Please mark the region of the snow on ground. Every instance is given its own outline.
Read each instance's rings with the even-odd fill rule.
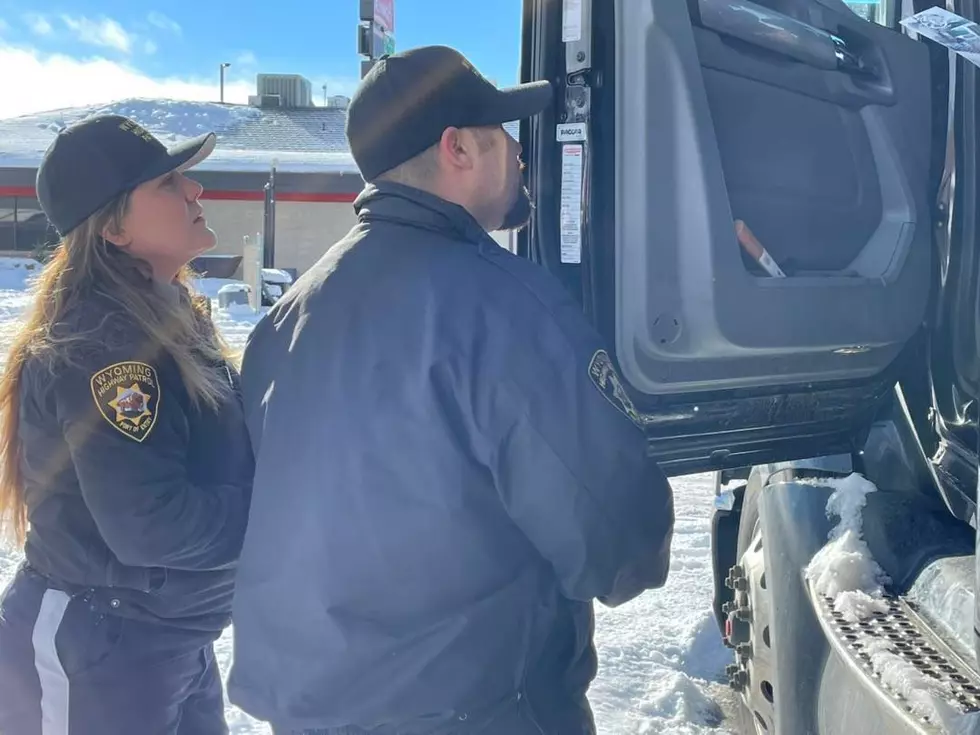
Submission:
[[[731,694],[721,682],[724,667],[732,658],[723,646],[709,609],[712,595],[709,526],[714,489],[709,476],[674,478],[676,523],[670,574],[666,585],[613,610],[597,604],[596,643],[600,662],[598,675],[590,692],[599,735],[697,735],[733,733],[724,713],[731,710]],[[0,361],[4,356],[30,296],[25,287],[32,272],[10,260],[0,259]],[[215,299],[219,287],[228,281],[202,279],[199,290],[212,298],[214,320],[229,342],[240,347],[260,316],[248,309],[220,310]],[[269,735],[270,729],[229,703],[225,712],[232,735]],[[226,676],[232,659],[233,629],[226,630],[215,646],[221,672]],[[20,553],[0,547],[0,589],[5,587],[20,560]]]
[[[226,309],[219,308],[217,300],[219,288],[228,284],[241,284],[242,282],[229,279],[204,278],[195,281],[194,286],[198,292],[209,297],[212,302],[212,318],[216,325],[227,342],[236,349],[242,349],[247,338],[253,327],[262,316],[264,311],[255,312],[248,306],[235,304]]]
[[[669,733],[679,735],[696,735],[709,732],[728,732],[720,702],[730,702],[730,689],[720,683],[725,665],[733,660],[731,653],[722,645],[710,608],[712,594],[709,526],[713,497],[712,477],[704,475],[672,479],[677,513],[668,582],[662,589],[648,592],[620,608],[608,609],[597,603],[596,642],[600,664],[590,695],[600,735]]]

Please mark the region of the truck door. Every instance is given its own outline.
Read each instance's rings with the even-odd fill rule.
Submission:
[[[522,251],[546,264],[573,290],[604,332],[645,419],[654,450],[672,474],[848,450],[878,397],[888,393],[926,317],[933,277],[933,203],[938,179],[932,85],[930,48],[923,42],[863,17],[838,0],[566,0],[562,3],[526,0],[522,76],[557,81],[556,106],[521,129],[538,211],[521,243]],[[750,253],[760,245],[771,258],[766,268]]]

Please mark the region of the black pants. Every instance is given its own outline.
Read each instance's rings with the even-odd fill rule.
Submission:
[[[535,713],[524,699],[513,698],[465,718],[432,726],[416,725],[391,726],[367,730],[357,727],[346,727],[292,731],[274,730],[275,735],[596,735],[592,711],[586,699],[577,701],[565,700],[560,705],[552,702],[544,712]]]
[[[22,567],[0,601],[0,733],[6,735],[224,735],[229,732],[225,723],[221,681],[215,660],[212,641],[198,634],[111,615],[87,595],[71,595],[49,587],[43,578]]]

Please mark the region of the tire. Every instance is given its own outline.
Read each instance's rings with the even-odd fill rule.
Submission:
[[[758,531],[760,522],[759,501],[762,488],[758,483],[750,482],[746,488],[743,495],[739,525],[736,555],[736,560],[740,563],[745,553],[749,550]],[[747,705],[742,694],[736,694],[735,701],[736,712],[735,717],[739,734],[744,735],[759,735],[755,716]]]
[[[736,560],[741,560],[742,556],[748,549],[756,533],[759,523],[759,509],[758,505],[761,488],[758,484],[750,483],[745,489],[742,501],[736,555]]]

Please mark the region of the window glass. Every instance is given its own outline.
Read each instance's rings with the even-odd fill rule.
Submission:
[[[892,10],[894,6],[894,0],[880,0],[868,2],[858,2],[846,0],[845,1],[849,8],[859,16],[870,22],[889,27],[893,27],[895,24],[894,14]]]
[[[56,242],[57,236],[44,215],[37,200],[29,197],[0,197],[0,252],[10,253],[38,257],[46,245]]]

